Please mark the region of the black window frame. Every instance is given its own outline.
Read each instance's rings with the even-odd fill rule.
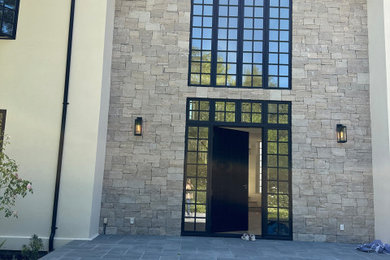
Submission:
[[[272,29],[273,31],[277,30],[278,32],[285,31],[289,31],[289,37],[288,41],[282,41],[278,40],[278,43],[283,42],[288,42],[288,53],[280,52],[281,51],[270,53],[273,54],[288,54],[288,65],[283,64],[282,66],[288,66],[288,83],[287,87],[280,87],[278,82],[278,87],[269,87],[269,66],[281,66],[280,60],[276,63],[269,64],[269,54],[270,56],[269,46],[270,18],[270,8],[274,8],[270,4],[270,0],[264,0],[263,29],[263,35],[262,40],[263,44],[262,51],[262,87],[250,86],[243,86],[242,79],[244,75],[242,70],[243,60],[242,56],[244,52],[243,47],[243,36],[244,28],[243,26],[244,14],[243,10],[244,6],[244,0],[239,0],[239,8],[238,27],[237,32],[238,36],[237,51],[236,78],[236,86],[231,86],[227,84],[223,85],[217,85],[217,70],[218,36],[219,0],[213,0],[213,12],[212,17],[213,23],[212,27],[211,50],[211,54],[210,85],[202,85],[200,79],[199,84],[191,83],[192,60],[192,48],[193,34],[194,0],[191,0],[191,15],[190,30],[188,74],[188,86],[193,87],[205,87],[249,89],[267,89],[292,90],[292,8],[293,10],[292,0],[287,0],[289,4],[289,15],[288,19],[289,23],[288,29]],[[280,79],[280,68],[278,67],[278,76]],[[198,75],[203,75],[200,71]],[[253,60],[251,65],[254,65]],[[279,9],[284,7],[279,7]]]
[[[1,39],[10,40],[15,40],[16,38],[17,27],[18,21],[19,12],[20,0],[15,0],[15,8],[10,8],[6,6],[6,4],[7,0],[0,0],[0,41]],[[4,20],[4,16],[5,18],[4,11],[6,10],[14,13],[14,16],[12,20],[7,22],[13,25],[13,29],[11,34],[7,34],[3,32]]]
[[[0,123],[0,152],[3,146],[4,136],[5,129],[6,117],[6,110],[2,110],[0,109],[1,120]]]

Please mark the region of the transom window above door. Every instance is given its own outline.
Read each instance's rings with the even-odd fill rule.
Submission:
[[[272,88],[287,89],[291,88],[291,0],[192,0],[191,32],[188,85],[193,86],[246,88]]]

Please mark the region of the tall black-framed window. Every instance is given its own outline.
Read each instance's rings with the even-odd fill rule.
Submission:
[[[292,161],[291,152],[292,148],[291,135],[291,102],[278,101],[221,99],[189,98],[187,100],[184,176],[183,191],[182,235],[217,235],[212,232],[211,208],[210,206],[212,190],[210,183],[212,178],[213,152],[213,136],[215,127],[252,128],[262,128],[261,155],[262,208],[262,237],[269,238],[292,239],[292,181],[291,177]]]
[[[4,138],[5,123],[6,117],[6,110],[0,110],[0,150],[1,150]]]
[[[18,17],[19,5],[19,0],[0,0],[0,39],[15,39],[16,37],[16,33]]]
[[[192,6],[188,84],[192,86],[246,88],[268,88],[291,89],[291,12],[292,0],[192,0]]]

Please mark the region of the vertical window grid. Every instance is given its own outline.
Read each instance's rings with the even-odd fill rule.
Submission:
[[[211,51],[212,47],[213,7],[213,0],[194,0],[193,2],[192,11],[193,15],[192,16],[191,47],[190,62],[191,60],[190,82],[191,84],[200,85],[210,85],[211,75],[211,65],[212,55]]]
[[[245,0],[244,3],[243,43],[243,50],[242,87],[262,87],[263,55],[263,44],[264,4],[263,0]]]
[[[290,234],[290,196],[291,196],[289,188],[289,170],[290,166],[289,157],[289,130],[277,130],[271,129],[267,131],[267,212],[267,227],[268,235],[273,235],[286,236]]]
[[[238,0],[219,0],[218,11],[218,33],[217,40],[218,38],[217,51],[218,49],[217,58],[216,81],[216,86],[236,86],[237,63],[238,51],[238,34],[239,6]]]
[[[269,40],[268,45],[268,88],[288,88],[289,86],[290,71],[289,67],[290,61],[290,39],[291,35],[290,30],[290,0],[270,0],[269,9],[269,27],[268,36]]]
[[[189,126],[187,129],[188,133],[187,142],[186,167],[185,208],[184,231],[205,231],[206,219],[206,209],[207,187],[208,144],[208,127]]]

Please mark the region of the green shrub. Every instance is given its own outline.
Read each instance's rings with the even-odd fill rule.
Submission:
[[[17,212],[13,210],[17,197],[25,197],[28,192],[33,193],[32,186],[31,182],[23,179],[19,177],[18,172],[18,166],[15,160],[9,157],[5,152],[5,147],[9,142],[7,137],[6,140],[2,145],[0,142],[0,213],[4,213],[5,217],[10,217],[12,216],[17,217]]]
[[[39,257],[40,256],[39,251],[43,250],[43,243],[41,239],[35,234],[31,237],[29,246],[23,245],[22,251],[22,255],[25,259],[30,260],[37,260]]]

